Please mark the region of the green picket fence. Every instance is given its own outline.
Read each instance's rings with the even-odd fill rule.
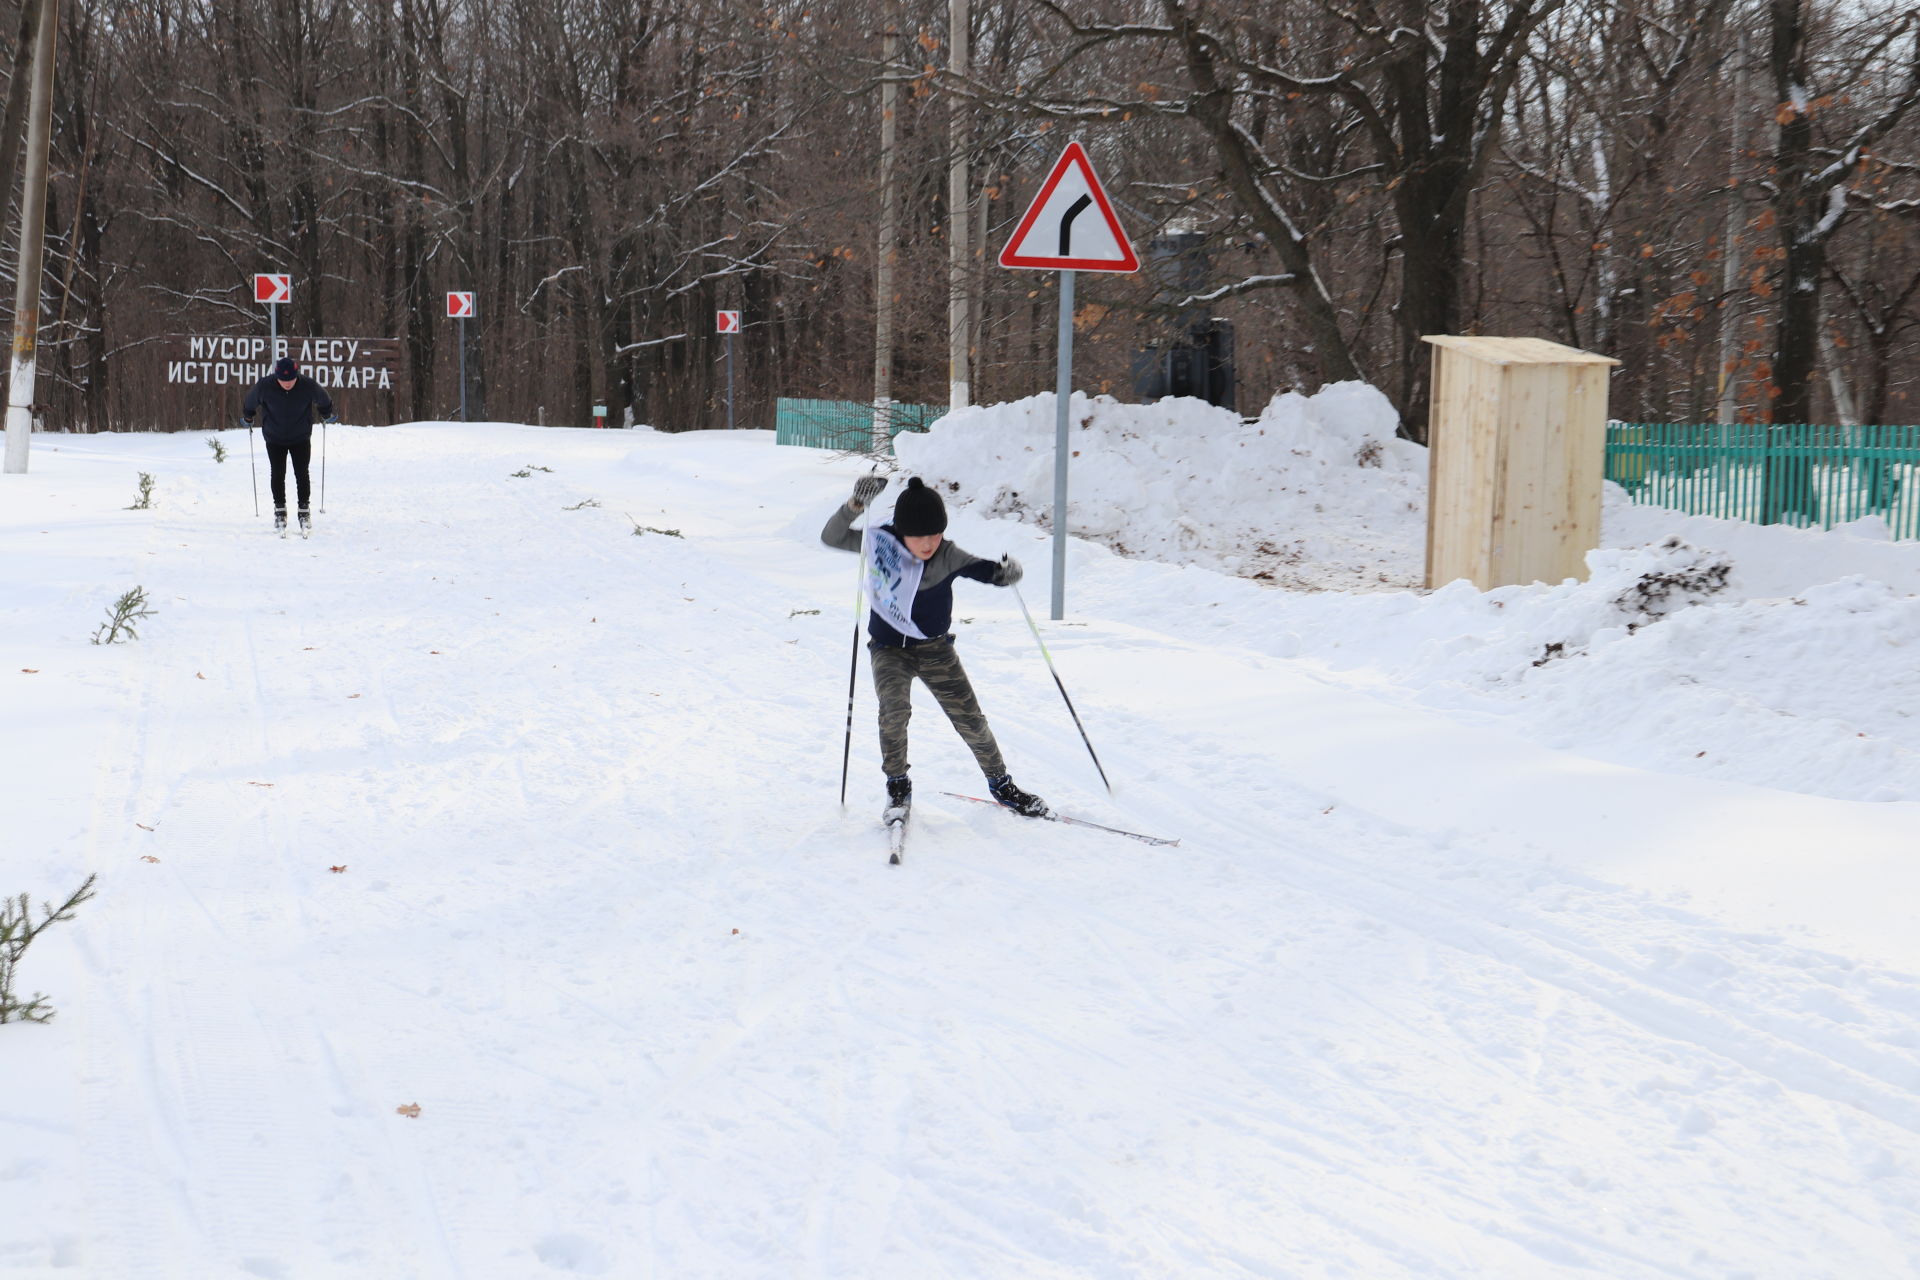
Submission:
[[[1920,538],[1920,426],[1866,426],[1735,424],[1610,424],[1607,431],[1606,477],[1624,487],[1635,502],[1671,508],[1691,514],[1827,528],[1875,514],[1885,518],[1896,538]]]
[[[828,449],[867,451],[871,445],[873,408],[870,403],[788,398],[781,397],[776,400],[776,444]],[[904,431],[925,431],[948,410],[944,407],[894,403],[891,412],[891,435]]]

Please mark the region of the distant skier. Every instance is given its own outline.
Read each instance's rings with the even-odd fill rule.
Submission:
[[[1003,587],[1014,586],[1023,576],[1019,563],[1004,554],[998,562],[975,557],[943,537],[948,518],[940,495],[913,477],[896,502],[891,523],[854,531],[853,522],[886,485],[884,478],[870,475],[856,482],[852,497],[827,521],[820,538],[829,547],[862,553],[867,561],[869,653],[879,708],[879,732],[890,810],[904,810],[911,802],[907,738],[913,679],[925,683],[975,757],[994,799],[1023,816],[1040,817],[1048,811],[1040,798],[1016,788],[956,651],[951,625],[955,576]]]
[[[311,378],[299,373],[295,360],[282,356],[276,361],[272,374],[258,381],[246,395],[241,417],[250,426],[257,412],[261,418],[261,432],[270,460],[270,486],[274,509],[275,529],[284,536],[286,528],[285,469],[291,458],[295,474],[299,526],[304,537],[311,533],[309,464],[314,410],[318,410],[326,422],[336,421],[334,406],[325,390]]]

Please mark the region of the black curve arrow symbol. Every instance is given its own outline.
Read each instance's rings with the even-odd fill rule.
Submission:
[[[1070,256],[1071,226],[1076,217],[1093,203],[1091,195],[1083,194],[1062,215],[1059,226],[1059,256],[1063,258]]]

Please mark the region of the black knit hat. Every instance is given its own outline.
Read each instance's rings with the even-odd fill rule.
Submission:
[[[287,380],[295,378],[298,372],[298,365],[291,357],[283,356],[276,361],[274,368],[274,377],[281,380]]]
[[[925,486],[918,477],[913,477],[896,502],[892,522],[893,533],[903,537],[922,536],[943,533],[947,526],[947,514],[942,499],[936,491]]]

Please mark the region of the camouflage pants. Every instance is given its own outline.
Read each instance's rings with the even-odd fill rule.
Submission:
[[[908,726],[912,711],[911,686],[916,676],[927,686],[987,776],[998,777],[1007,773],[998,746],[959,659],[951,636],[910,648],[870,646],[872,670],[879,707],[879,734],[885,772],[892,777],[908,773]]]

